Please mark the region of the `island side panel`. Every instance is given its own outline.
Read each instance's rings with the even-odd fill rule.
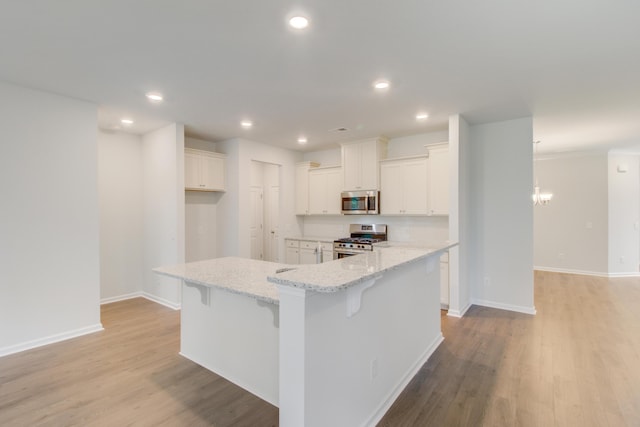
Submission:
[[[182,287],[183,295],[181,314],[181,355],[212,371],[274,405],[278,406],[279,360],[279,314],[278,305],[259,301],[254,298],[208,287],[184,283]]]
[[[360,310],[351,317],[347,317],[346,292],[326,293],[307,292],[307,297],[296,299],[304,302],[304,365],[303,396],[297,396],[297,402],[304,402],[304,409],[287,407],[281,399],[281,427],[289,427],[283,422],[290,410],[304,417],[304,426],[350,426],[373,425],[382,417],[402,390],[441,342],[438,257],[434,256],[389,270],[362,294]],[[288,392],[289,385],[282,382],[286,376],[283,372],[280,387],[282,399]],[[281,315],[292,309],[286,305],[293,300],[281,300]],[[301,381],[292,385],[291,392],[300,393]],[[282,332],[281,340],[287,340]]]

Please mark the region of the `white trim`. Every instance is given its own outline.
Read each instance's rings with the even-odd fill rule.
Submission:
[[[101,322],[93,325],[45,337],[2,348],[0,348],[0,357],[47,345],[62,341],[97,332],[104,330]]]
[[[640,272],[621,272],[617,273],[599,272],[588,271],[568,269],[558,268],[552,267],[534,266],[534,270],[568,274],[583,275],[601,277],[609,278],[624,277],[640,277]]]
[[[100,305],[103,305],[112,303],[125,300],[141,297],[143,297],[143,293],[140,291],[132,293],[112,297],[104,298],[100,300]]]
[[[422,367],[428,360],[438,347],[445,339],[441,333],[431,344],[412,366],[408,370],[398,383],[395,388],[390,391],[386,398],[377,409],[361,426],[373,426],[378,423],[390,408],[401,393]]]
[[[472,305],[473,304],[469,303],[461,310],[455,310],[449,309],[447,312],[447,316],[455,317],[458,318],[462,318],[466,313]]]
[[[180,310],[181,308],[181,304],[170,301],[145,292],[142,292],[141,296],[144,298],[156,303],[157,303],[170,308],[174,310]]]
[[[629,277],[640,277],[640,272],[622,272],[620,273],[609,273],[608,276],[610,278]]]
[[[534,270],[559,273],[573,274],[593,276],[604,277],[609,277],[608,273],[604,272],[585,271],[581,270],[566,269],[560,268],[550,267],[538,266],[534,266]]]
[[[478,299],[474,299],[473,304],[475,305],[511,311],[534,315],[536,314],[536,310],[534,306],[529,307],[507,304],[491,301]]]

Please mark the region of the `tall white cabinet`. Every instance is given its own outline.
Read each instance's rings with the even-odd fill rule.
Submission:
[[[428,215],[449,215],[449,163],[448,144],[437,144],[439,145],[428,146],[429,161],[428,174]]]
[[[342,182],[342,167],[329,167],[327,168],[317,168],[310,170],[308,174],[309,182],[309,209],[308,213],[311,215],[337,215],[341,213],[341,201],[340,197]]]
[[[346,191],[369,190],[375,190],[379,189],[379,161],[386,157],[388,140],[383,137],[346,143],[341,144],[341,148],[343,175],[342,189]]]
[[[428,215],[427,164],[428,160],[427,155],[409,158],[383,161],[380,165],[381,187],[381,208],[380,213],[384,215]]]
[[[309,172],[313,169],[319,167],[319,163],[311,162],[301,162],[296,165],[295,200],[295,211],[296,215],[309,215]]]

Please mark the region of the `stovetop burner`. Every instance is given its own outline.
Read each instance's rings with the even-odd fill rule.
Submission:
[[[344,238],[336,240],[335,242],[342,243],[348,243],[367,244],[373,244],[382,241],[382,239],[370,238],[363,238],[352,237],[348,238]]]

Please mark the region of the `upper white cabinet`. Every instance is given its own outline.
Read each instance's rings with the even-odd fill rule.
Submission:
[[[380,213],[384,215],[428,215],[427,178],[428,171],[427,169],[428,159],[426,155],[412,158],[382,161],[380,165],[381,194],[380,199]]]
[[[208,191],[225,191],[225,179],[226,157],[224,154],[186,148],[185,151],[185,190]]]
[[[428,146],[429,159],[428,176],[428,197],[429,215],[449,215],[449,165],[448,144],[437,144],[439,145]]]
[[[379,189],[379,161],[386,157],[388,140],[383,137],[372,139],[346,143],[342,143],[342,158],[343,176],[342,189],[346,191],[365,190],[375,190]]]
[[[295,200],[295,211],[296,215],[305,215],[309,214],[309,171],[319,166],[319,163],[309,162],[304,162],[296,164]]]
[[[309,182],[309,215],[341,214],[341,200],[340,196],[342,183],[342,168],[338,167],[331,167],[329,168],[318,168],[312,169],[308,172]]]

